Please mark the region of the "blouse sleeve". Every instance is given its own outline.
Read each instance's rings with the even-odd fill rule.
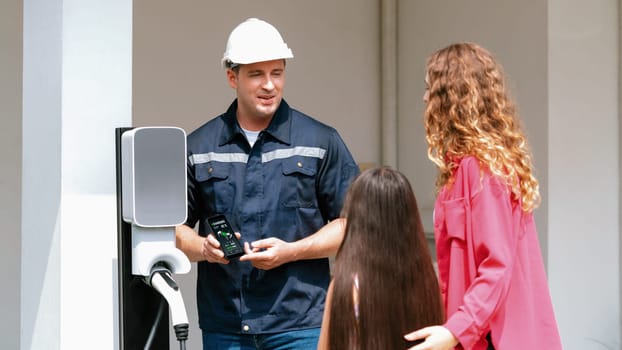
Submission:
[[[477,342],[484,337],[489,328],[489,323],[507,297],[515,259],[518,237],[518,232],[513,214],[513,206],[519,205],[517,201],[512,199],[508,188],[501,179],[493,176],[486,171],[481,178],[478,170],[477,177],[481,185],[479,190],[466,201],[466,214],[471,216],[466,221],[466,249],[471,250],[470,259],[474,259],[476,273],[464,295],[462,304],[454,314],[450,315],[445,325],[458,339],[461,345],[466,349],[470,349]]]

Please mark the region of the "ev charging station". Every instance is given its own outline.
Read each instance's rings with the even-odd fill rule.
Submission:
[[[180,289],[173,278],[174,274],[189,273],[191,266],[190,261],[182,251],[175,247],[175,226],[185,222],[187,215],[186,135],[182,128],[170,127],[116,128],[117,202],[119,293],[119,350],[148,349],[169,349],[169,319],[166,305],[170,310],[171,322],[183,350],[188,333],[188,320]]]

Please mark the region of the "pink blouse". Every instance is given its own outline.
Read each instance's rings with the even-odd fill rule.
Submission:
[[[455,183],[441,190],[435,204],[434,225],[441,290],[448,318],[445,325],[458,339],[460,343],[457,349],[485,350],[487,346],[486,335],[490,332],[494,348],[501,350],[545,349],[550,350],[562,349],[561,343],[553,310],[533,216],[522,211],[519,200],[513,199],[507,185],[487,169],[481,169],[475,157],[464,157],[455,173]]]

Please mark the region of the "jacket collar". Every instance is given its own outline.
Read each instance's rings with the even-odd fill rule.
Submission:
[[[267,128],[263,131],[279,141],[286,144],[290,145],[291,129],[290,107],[283,98]],[[235,99],[224,114],[223,119],[225,123],[220,139],[219,146],[232,142],[233,139],[239,135],[245,137],[243,131],[239,125],[236,117],[237,107],[237,99]]]

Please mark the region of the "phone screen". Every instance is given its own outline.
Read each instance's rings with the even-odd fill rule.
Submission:
[[[231,259],[243,255],[244,253],[241,243],[236,237],[232,228],[226,219],[224,215],[219,215],[208,218],[208,222],[216,239],[220,242],[221,248],[227,259]]]

